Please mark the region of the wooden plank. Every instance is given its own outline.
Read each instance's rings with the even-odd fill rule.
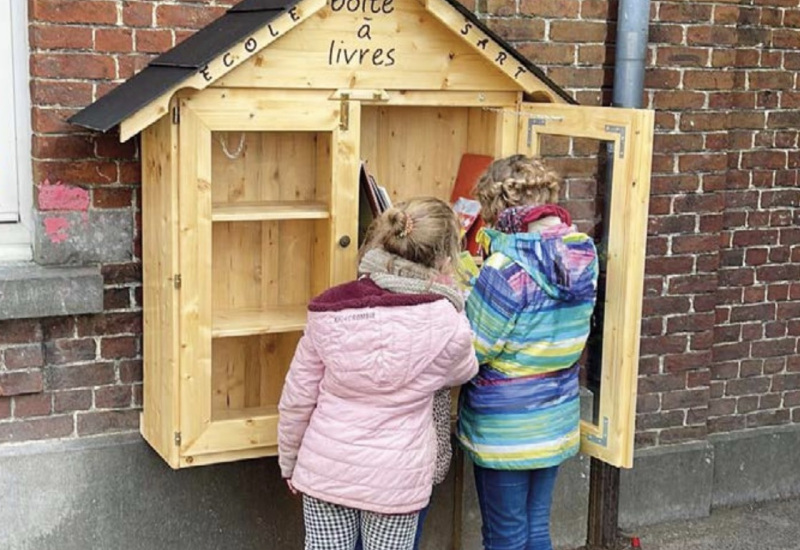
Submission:
[[[248,62],[219,80],[218,85],[233,88],[264,88],[329,89],[334,88],[465,90],[522,90],[521,86],[478,53],[456,33],[443,25],[415,0],[395,0],[389,7],[390,13],[371,14],[353,13],[346,10],[335,10],[329,5]]]
[[[283,220],[321,219],[330,218],[327,204],[323,203],[304,201],[248,201],[231,204],[218,204],[213,206],[212,218],[215,222]]]
[[[338,127],[333,131],[331,147],[331,218],[329,248],[331,286],[354,279],[356,275],[356,265],[358,230],[358,214],[361,130],[361,105],[357,102],[342,103],[340,108],[350,110],[347,116],[348,124],[346,128]]]
[[[180,260],[182,280],[180,307],[181,384],[180,417],[182,438],[181,451],[185,451],[195,439],[199,438],[211,419],[211,318],[212,304],[210,299],[212,287],[211,177],[211,132],[193,112],[182,99],[181,106],[179,177],[181,248]]]
[[[332,221],[329,219],[317,221],[313,228],[311,271],[309,283],[309,298],[316,296],[329,288],[332,284],[331,273],[333,244]],[[317,134],[315,162],[315,180],[316,197],[327,204],[332,205],[334,202],[332,194],[333,168],[333,133],[327,132]]]
[[[142,136],[142,258],[144,296],[143,313],[144,402],[140,429],[143,436],[172,468],[179,466],[178,450],[174,442],[176,432],[180,432],[179,413],[180,382],[179,375],[179,308],[178,293],[174,286],[174,276],[179,272],[178,259],[178,186],[177,127],[165,119],[149,127]]]
[[[519,87],[532,96],[538,101],[560,103],[567,103],[548,86],[519,63],[502,47],[479,29],[451,5],[443,0],[420,0],[431,14],[452,31],[462,37],[463,41],[492,66],[501,71],[516,83]]]
[[[288,306],[275,306],[265,309],[251,309],[220,311],[214,312],[213,325],[213,337],[218,338],[289,332],[304,329],[306,321],[306,305],[290,305]]]
[[[277,407],[280,400],[285,378],[288,371],[298,343],[302,336],[302,332],[297,332],[267,335],[259,337],[259,341],[262,373],[260,380],[260,398],[259,402],[261,406]]]
[[[619,490],[620,470],[595,458],[591,458],[590,469],[589,509],[586,550],[608,550],[617,548],[618,538]]]
[[[278,415],[276,411],[262,416],[251,415],[225,420],[221,420],[211,423],[201,436],[186,449],[184,456],[195,456],[210,453],[219,453],[221,449],[227,453],[259,447],[277,446],[277,433]]]
[[[326,0],[302,0],[297,4],[278,17],[269,25],[253,33],[213,60],[205,67],[186,80],[175,86],[123,121],[120,126],[120,141],[125,142],[168,113],[171,98],[181,89],[189,89],[202,90],[255,55],[261,50],[307,19],[326,5]]]
[[[468,151],[468,136],[469,110],[464,108],[411,107],[380,107],[378,111],[377,136],[364,136],[363,141],[377,144],[371,149],[380,155],[377,159],[367,158],[379,184],[385,186],[394,202],[417,196],[434,196],[444,200],[449,200],[462,154]],[[364,129],[370,131],[373,127]]]
[[[278,455],[278,449],[277,445],[273,445],[218,453],[212,453],[194,456],[190,456],[182,457],[180,463],[181,468],[225,463],[230,462],[276,456]]]
[[[628,382],[618,404],[619,412],[618,423],[621,442],[621,467],[629,468],[633,466],[634,440],[640,340],[638,329],[641,325],[647,230],[654,131],[654,111],[640,110],[632,113],[632,133],[628,142],[631,171],[630,178],[623,183],[627,186],[631,215],[624,224],[618,217],[617,224],[626,226],[619,229],[619,236],[627,240],[627,254],[623,261],[625,268],[625,295],[621,298],[625,305],[625,331],[622,336],[622,362],[619,374],[621,380]],[[612,192],[612,208],[614,207]]]
[[[507,108],[515,111],[520,92],[514,91],[492,91],[488,90],[470,91],[462,91],[452,90],[440,91],[400,90],[396,91],[392,90],[387,91],[388,99],[380,104],[386,105],[409,106],[433,106],[456,107],[499,108]]]
[[[319,109],[317,105],[301,100],[285,100],[277,104],[265,101],[252,91],[236,90],[226,91],[223,97],[209,89],[208,93],[196,95],[188,99],[193,109],[205,124],[216,131],[246,132],[257,131],[283,131],[288,132],[329,130],[338,124],[338,113],[333,110]]]

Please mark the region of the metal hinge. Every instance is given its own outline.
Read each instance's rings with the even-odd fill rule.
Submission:
[[[179,124],[180,122],[180,107],[176,104],[172,109],[172,123],[175,124]]]
[[[619,158],[622,159],[625,157],[626,143],[626,138],[627,130],[625,126],[609,125],[605,125],[605,131],[618,134],[620,137],[619,143],[620,149],[619,154]]]
[[[182,284],[182,279],[181,274],[175,274],[173,278],[174,288],[176,289],[180,289]]]
[[[340,121],[339,128],[342,130],[347,131],[349,127],[349,94],[342,94],[340,101]]]
[[[175,446],[180,446],[182,441],[182,437],[181,432],[174,432],[174,442]]]

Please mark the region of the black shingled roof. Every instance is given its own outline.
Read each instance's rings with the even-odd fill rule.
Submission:
[[[146,68],[98,100],[77,113],[68,120],[72,124],[104,132],[109,130],[137,112],[171,88],[190,77],[223,52],[275,19],[282,13],[297,4],[300,0],[243,0],[228,10],[224,15],[186,39],[178,45],[151,61]],[[502,46],[523,66],[567,102],[574,104],[575,100],[545,75],[542,69],[533,64],[479,20],[475,15],[456,0],[445,0],[478,28]]]

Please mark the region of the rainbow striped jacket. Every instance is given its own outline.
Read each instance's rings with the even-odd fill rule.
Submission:
[[[507,234],[486,228],[483,238],[488,257],[475,282],[466,304],[466,312],[475,335],[474,343],[480,367],[479,374],[463,387],[460,394],[457,438],[475,463],[485,468],[514,470],[544,468],[559,464],[578,452],[580,415],[578,361],[588,338],[596,294],[598,269],[596,249],[591,238],[562,223],[541,232]]]

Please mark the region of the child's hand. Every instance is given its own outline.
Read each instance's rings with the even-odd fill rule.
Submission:
[[[294,495],[298,495],[298,491],[297,490],[294,486],[291,480],[292,479],[286,478],[285,481],[290,492]]]

